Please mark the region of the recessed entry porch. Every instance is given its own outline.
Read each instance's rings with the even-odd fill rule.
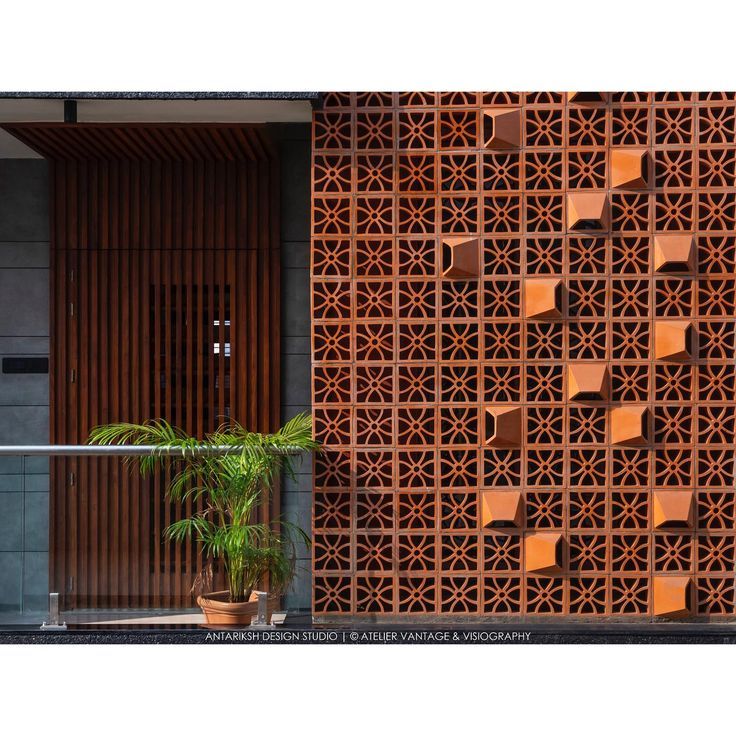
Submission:
[[[308,292],[310,119],[315,94],[43,95],[0,95],[0,445],[82,444],[94,424],[162,416],[195,432],[206,431],[228,417],[264,431],[309,406]],[[176,512],[163,500],[161,480],[140,481],[116,459],[0,455],[0,625],[41,621],[48,616],[48,592],[58,592],[65,617],[106,622],[113,618],[189,617],[194,624],[200,614],[189,591],[199,554],[193,545],[176,548],[162,544],[160,530]],[[309,528],[310,467],[304,464],[296,481],[284,482],[273,510]],[[293,611],[310,608],[309,554],[301,548],[297,580],[282,602]]]

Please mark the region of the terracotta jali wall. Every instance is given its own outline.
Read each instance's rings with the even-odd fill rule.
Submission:
[[[733,618],[736,499],[734,495],[734,368],[736,107],[733,94],[647,93],[328,93],[313,123],[313,395],[316,430],[326,449],[314,466],[314,608],[316,616],[620,617],[641,620],[663,617]]]

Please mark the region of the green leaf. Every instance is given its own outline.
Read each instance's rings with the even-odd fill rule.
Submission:
[[[90,432],[89,443],[103,445],[122,444],[154,446],[151,454],[137,457],[139,470],[145,476],[157,471],[166,471],[166,492],[170,501],[194,509],[190,515],[174,522],[166,528],[163,538],[178,543],[194,539],[209,558],[221,560],[227,578],[231,600],[245,600],[253,588],[267,576],[272,591],[283,590],[294,576],[297,541],[309,546],[311,542],[305,531],[282,518],[267,524],[259,519],[262,505],[270,496],[281,475],[294,478],[296,466],[305,454],[319,451],[319,443],[312,438],[312,418],[307,412],[296,415],[273,434],[252,433],[235,421],[223,424],[200,440],[161,419],[148,420],[140,424],[118,423],[96,427]],[[233,447],[233,453],[213,455],[209,451],[212,446]]]

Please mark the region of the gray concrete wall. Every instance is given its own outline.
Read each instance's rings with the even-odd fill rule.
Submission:
[[[12,356],[49,356],[49,226],[48,169],[45,161],[34,159],[0,159],[0,359]],[[47,458],[0,457],[0,611],[41,611],[47,607],[48,581],[48,527],[49,479]],[[49,442],[49,383],[47,374],[4,374],[0,368],[0,444],[43,444]]]
[[[281,414],[284,421],[299,412],[311,410],[310,333],[311,312],[310,297],[310,126],[306,124],[281,125],[281,229],[282,251],[282,401]],[[311,478],[312,464],[309,458],[299,469],[296,481],[286,479],[282,492],[282,510],[284,517],[309,532],[311,528]],[[290,610],[311,610],[311,553],[304,545],[299,549],[297,578],[285,598],[285,606]]]

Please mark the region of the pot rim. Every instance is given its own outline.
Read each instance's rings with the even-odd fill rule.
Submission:
[[[257,603],[257,594],[263,591],[252,591],[248,601],[234,602],[227,600],[229,593],[228,589],[204,594],[197,597],[196,602],[202,608],[208,608],[218,610],[225,610],[233,612],[245,608],[252,609]],[[271,599],[271,594],[267,597]]]

